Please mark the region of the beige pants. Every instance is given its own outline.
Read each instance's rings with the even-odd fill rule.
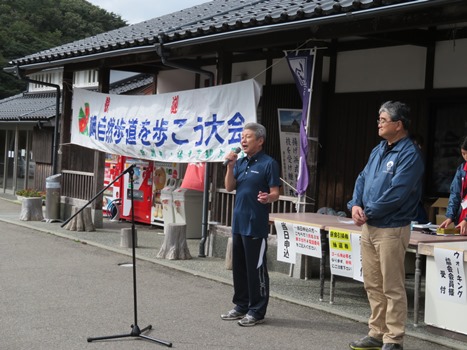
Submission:
[[[369,336],[380,339],[385,343],[397,343],[402,344],[404,335],[407,316],[407,299],[405,287],[405,270],[404,263],[406,251],[410,237],[410,225],[396,228],[378,228],[364,224],[362,228],[361,247],[364,284],[368,297],[371,309],[371,315],[369,321]]]

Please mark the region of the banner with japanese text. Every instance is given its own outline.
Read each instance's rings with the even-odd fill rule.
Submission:
[[[351,236],[350,232],[346,231],[331,229],[329,232],[329,244],[330,266],[332,274],[341,276],[353,278],[354,276],[353,270],[352,251]]]
[[[322,253],[321,238],[320,229],[315,226],[308,226],[296,224],[292,227],[294,228],[295,242],[294,241],[296,253],[313,257],[320,258],[322,257]]]
[[[108,153],[163,162],[188,163],[195,162],[219,162],[224,160],[226,154],[240,145],[242,131],[244,124],[257,121],[256,110],[261,93],[261,87],[255,80],[251,79],[235,83],[205,88],[154,95],[118,95],[93,92],[83,89],[74,89],[72,106],[73,110],[71,134],[71,143]]]
[[[286,183],[283,187],[284,195],[291,196],[297,196],[297,182],[300,169],[300,123],[302,115],[302,111],[298,109],[278,109],[279,135],[281,158],[282,177]]]
[[[329,249],[331,273],[337,275],[352,278],[363,283],[361,247],[361,233],[352,232],[345,230],[330,228],[329,233]]]
[[[438,275],[438,284],[437,293],[440,298],[449,301],[463,304],[467,304],[466,291],[467,286],[466,283],[466,277],[464,269],[464,252],[454,250],[435,247],[434,250],[434,258]]]
[[[277,220],[274,221],[277,234],[277,260],[280,261],[295,264],[296,260],[296,254],[300,254],[320,258],[322,257],[322,250],[320,230],[318,227],[298,224]]]
[[[288,64],[293,77],[302,100],[302,116],[300,122],[300,146],[299,151],[300,155],[299,170],[297,178],[297,191],[299,195],[303,195],[307,188],[309,180],[309,175],[306,161],[308,153],[308,132],[307,132],[311,93],[311,88],[313,84],[314,56],[314,50],[304,50],[288,51],[286,55]]]
[[[288,263],[295,264],[296,260],[296,254],[294,240],[295,242],[294,224],[282,221],[276,221],[274,222],[277,234],[277,260]]]

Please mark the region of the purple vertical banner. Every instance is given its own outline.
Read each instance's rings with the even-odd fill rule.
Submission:
[[[308,185],[309,179],[308,169],[306,160],[308,152],[308,139],[306,130],[311,89],[312,80],[313,60],[314,57],[311,50],[303,50],[299,51],[291,51],[287,52],[287,61],[302,99],[302,116],[300,126],[300,152],[299,173],[297,179],[297,189],[298,195],[303,195],[306,191]]]

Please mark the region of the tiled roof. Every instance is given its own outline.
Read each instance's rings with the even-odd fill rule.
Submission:
[[[24,93],[0,100],[0,121],[16,122],[21,121],[32,121],[47,120],[55,117],[56,111],[56,91],[44,92]],[[115,94],[121,94],[129,92],[151,84],[154,77],[142,74],[134,76],[114,83],[110,87],[110,93]]]
[[[56,92],[49,92],[45,93],[27,93],[16,95],[0,101],[0,121],[30,121],[47,120],[55,116],[56,102]]]
[[[261,29],[261,27],[294,22],[298,23],[303,20],[325,18],[334,15],[356,13],[363,10],[374,9],[378,10],[398,4],[420,3],[420,0],[258,0],[254,1],[240,0],[214,0],[163,16],[80,40],[14,60],[10,63],[16,65],[33,64],[108,52],[116,50],[148,46],[158,43],[160,35],[164,42],[173,42],[196,37],[205,37],[215,34],[230,32],[234,32],[241,29]]]
[[[111,84],[110,89],[110,94],[124,94],[128,92],[136,90],[151,84],[154,82],[153,76],[143,74],[139,74],[123,80]]]

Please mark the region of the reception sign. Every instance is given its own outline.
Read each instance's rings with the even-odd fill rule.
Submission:
[[[466,296],[466,277],[464,269],[464,251],[459,251],[434,247],[434,257],[438,274],[438,285],[437,292],[439,298],[453,302],[465,304],[467,303]]]
[[[320,231],[318,227],[295,224],[278,220],[274,221],[277,234],[277,260],[280,261],[295,264],[296,260],[296,254],[300,254],[314,257],[321,258],[322,254]]]
[[[350,232],[346,231],[336,230],[332,229],[329,231],[330,261],[331,274],[338,275],[353,278],[352,250],[351,237]]]
[[[276,221],[274,222],[277,234],[277,260],[288,263],[295,264],[296,254],[296,250],[294,242],[295,240],[294,224],[283,221]]]
[[[363,283],[363,281],[361,247],[361,233],[351,232],[345,230],[335,229],[331,228],[329,232],[330,262],[331,274],[352,278]]]
[[[243,126],[249,122],[256,122],[256,111],[262,88],[254,79],[241,82],[199,89],[155,95],[122,95],[104,94],[81,89],[74,89],[72,105],[73,109],[71,135],[71,143],[108,153],[165,162],[211,162],[224,161],[225,155],[240,145]]]

